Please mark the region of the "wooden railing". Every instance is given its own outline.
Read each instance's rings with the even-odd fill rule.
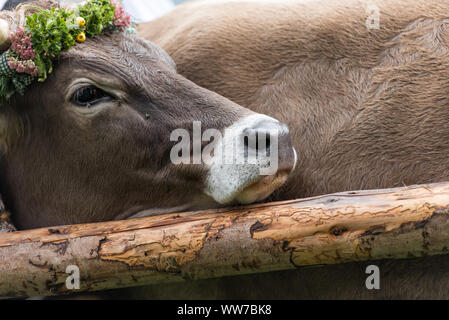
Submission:
[[[449,253],[449,182],[435,184],[382,190],[349,192],[291,201],[234,208],[172,214],[129,220],[48,228],[4,234],[0,234],[0,296],[7,297],[55,295],[74,292],[66,286],[67,279],[75,268],[80,272],[80,289],[75,292],[84,292],[167,282],[180,281],[291,269],[300,266],[339,263],[383,259],[397,259]]]

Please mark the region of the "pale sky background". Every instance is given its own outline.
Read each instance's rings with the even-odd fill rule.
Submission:
[[[177,4],[184,2],[186,0],[123,0],[124,7],[132,16],[137,22],[141,22],[150,21],[157,18],[171,10]],[[63,0],[59,2],[82,2],[82,0]],[[7,0],[0,0],[0,7],[1,9]]]
[[[172,9],[175,5],[172,0],[124,0],[123,3],[126,11],[130,13],[133,18],[138,22],[143,22],[152,20],[166,13]]]
[[[144,22],[153,20],[163,15],[168,12],[172,9],[177,5],[187,0],[123,0],[124,6],[127,12],[131,14],[135,22]],[[284,0],[245,0],[243,1],[258,2],[275,2],[286,1]],[[81,2],[84,0],[58,0],[61,2]],[[0,0],[0,7],[1,9],[7,0]],[[225,1],[240,1],[238,0],[209,0],[219,2]],[[312,0],[295,0],[305,2],[309,1],[314,1]]]

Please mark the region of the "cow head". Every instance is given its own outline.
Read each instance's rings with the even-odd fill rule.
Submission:
[[[53,72],[45,82],[32,84],[23,96],[15,95],[0,109],[0,191],[13,214],[18,228],[29,228],[120,219],[189,209],[210,208],[236,203],[248,203],[262,200],[284,183],[294,166],[295,156],[286,127],[272,118],[252,112],[214,93],[200,87],[179,75],[171,58],[159,47],[132,35],[121,33],[111,33],[92,38],[60,55]],[[216,147],[225,154],[233,152],[236,157],[244,157],[260,148],[261,143],[252,144],[241,137],[251,134],[257,137],[268,131],[264,138],[271,148],[254,162],[248,163],[195,162],[193,148],[204,148],[209,140],[203,137],[211,128],[222,134],[215,137]],[[178,156],[183,152],[172,152],[184,139],[175,132],[188,132],[192,143],[187,144],[189,155],[180,162]],[[277,167],[265,176],[259,170],[266,165],[271,152],[276,154]],[[6,14],[9,26],[20,25],[17,21],[26,5]],[[195,142],[194,126],[200,126],[199,142]],[[210,156],[214,160],[220,152],[212,150]],[[277,144],[276,148],[272,148],[274,139]],[[47,1],[32,4],[41,5]]]

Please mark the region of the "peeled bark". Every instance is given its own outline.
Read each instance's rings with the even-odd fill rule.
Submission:
[[[383,259],[399,259],[448,253],[449,244],[449,182],[435,184],[392,189],[341,193],[307,199],[234,208],[172,214],[129,220],[48,228],[4,234],[0,235],[0,296],[9,297],[48,295],[101,290],[150,284],[292,269],[301,266]],[[80,268],[81,289],[73,291],[66,288],[66,269],[70,264]]]

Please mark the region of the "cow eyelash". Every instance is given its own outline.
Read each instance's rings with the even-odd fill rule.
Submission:
[[[87,86],[82,88],[81,88],[74,92],[71,98],[72,103],[78,106],[82,107],[86,107],[88,108],[97,104],[101,102],[109,101],[113,99],[113,97],[107,93],[100,89],[94,86]]]

